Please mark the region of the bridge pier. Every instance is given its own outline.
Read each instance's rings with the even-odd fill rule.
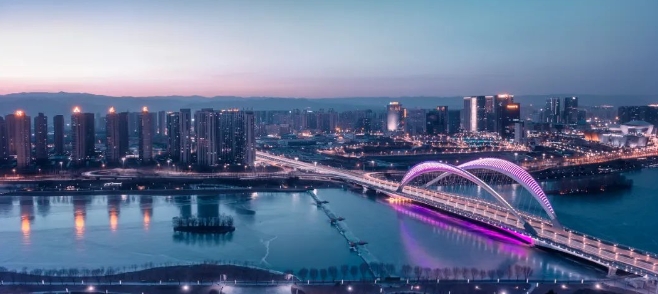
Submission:
[[[608,267],[608,272],[607,277],[612,277],[616,276],[617,269],[611,266]]]

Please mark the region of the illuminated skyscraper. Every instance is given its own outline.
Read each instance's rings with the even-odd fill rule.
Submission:
[[[87,159],[94,157],[95,148],[95,138],[94,113],[82,113],[80,107],[75,107],[71,119],[72,151],[71,156],[73,161],[78,164]]]
[[[179,157],[179,161],[183,163],[191,163],[192,141],[192,126],[191,109],[180,109],[179,123],[180,123],[179,131],[180,135],[180,147],[179,149],[180,153]]]
[[[11,129],[8,131],[13,132],[14,136],[14,143],[16,151],[17,167],[20,168],[25,168],[29,166],[31,159],[31,124],[30,117],[26,115],[23,111],[19,110],[14,113],[14,119],[13,130]]]
[[[180,160],[181,152],[181,137],[180,126],[181,128],[180,119],[180,112],[173,112],[167,114],[167,125],[168,149],[169,157],[172,161],[177,162]]]
[[[255,159],[255,141],[254,116],[252,111],[240,111],[236,109],[218,111],[219,130],[218,135],[218,160],[220,163],[253,166]]]
[[[508,103],[505,107],[502,114],[502,123],[501,136],[505,139],[515,139],[516,125],[521,122],[520,115],[520,103]]]
[[[213,109],[203,109],[195,113],[195,129],[197,149],[197,164],[200,166],[211,166],[217,164],[218,158],[217,159],[218,145],[217,135],[218,131],[217,125],[218,121],[217,114]]]
[[[8,155],[7,136],[7,129],[6,122],[4,118],[5,117],[0,116],[0,160],[8,158],[9,154]]]
[[[56,155],[60,155],[64,154],[64,120],[64,116],[62,115],[55,115],[53,119],[54,135],[54,151]]]
[[[390,132],[401,131],[399,130],[404,130],[404,124],[405,112],[402,106],[399,102],[390,102],[387,107],[387,111],[386,130]]]
[[[565,97],[564,100],[564,109],[562,113],[563,118],[562,119],[563,123],[568,124],[574,124],[578,123],[578,97]]]
[[[439,106],[427,112],[426,119],[426,132],[430,135],[447,134],[448,126],[448,106]]]
[[[153,157],[153,148],[152,144],[153,138],[153,117],[148,111],[147,107],[143,107],[142,112],[139,118],[139,128],[138,132],[139,138],[139,144],[138,149],[139,155],[139,159],[145,162],[151,161]]]
[[[486,131],[486,102],[487,100],[485,96],[471,96],[469,97],[464,97],[464,127],[465,131],[472,132]]]
[[[48,134],[47,117],[43,113],[39,113],[34,119],[34,124],[35,146],[35,157],[37,161],[42,161],[48,159],[48,155],[47,142]]]
[[[128,147],[129,139],[128,132],[129,134],[128,125],[128,112],[117,113],[112,106],[107,113],[105,122],[106,124],[106,159],[108,163],[113,163],[117,164],[121,162],[121,159],[127,155],[129,151]]]
[[[554,124],[558,124],[562,123],[562,119],[560,102],[560,98],[555,97],[553,98],[547,98],[546,103],[543,113],[543,122]]]

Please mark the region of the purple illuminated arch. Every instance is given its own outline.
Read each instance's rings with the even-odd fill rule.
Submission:
[[[524,217],[495,190],[484,181],[462,168],[455,166],[443,163],[431,161],[427,161],[416,165],[407,172],[401,182],[397,190],[399,192],[403,191],[403,187],[417,177],[424,174],[434,172],[443,172],[447,174],[454,174],[470,181],[482,188],[490,194],[501,204],[506,208],[520,220],[524,221],[524,227],[529,227]]]
[[[494,158],[483,158],[475,160],[457,166],[465,170],[482,169],[493,171],[504,174],[523,186],[540,204],[551,220],[555,225],[559,225],[555,212],[546,195],[541,187],[527,171],[521,167],[511,162],[502,159]],[[445,173],[424,185],[427,187],[435,183],[449,175],[450,174]]]

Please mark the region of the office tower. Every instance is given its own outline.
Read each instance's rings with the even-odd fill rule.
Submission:
[[[102,114],[100,113],[95,113],[95,128],[96,132],[101,132],[101,133],[106,131],[105,128],[106,128],[105,117],[100,115]]]
[[[502,115],[502,120],[501,137],[505,139],[515,139],[516,124],[521,122],[520,115],[520,103],[508,103],[505,107],[504,111]]]
[[[392,132],[404,130],[404,123],[405,111],[400,103],[396,102],[390,102],[387,107],[387,111],[386,130]]]
[[[167,127],[166,116],[166,112],[164,111],[159,111],[157,114],[157,134],[161,135],[162,136],[166,135]]]
[[[464,97],[464,128],[466,131],[473,132],[485,131],[487,126],[486,123],[487,122],[486,115],[486,105],[487,97],[483,96],[471,96],[469,97]],[[492,101],[490,97],[489,101]]]
[[[505,132],[505,128],[509,125],[506,118],[507,109],[507,105],[514,103],[513,99],[514,97],[513,95],[505,94],[501,94],[493,96],[493,103],[494,101],[493,110],[493,119],[492,128],[490,131],[500,134],[502,137]]]
[[[72,151],[71,156],[73,161],[78,164],[87,159],[94,157],[95,145],[95,138],[94,113],[82,113],[80,107],[75,107],[71,119]]]
[[[176,162],[180,161],[181,151],[181,137],[180,126],[181,128],[180,119],[180,112],[172,112],[167,114],[167,134],[168,142],[167,149],[169,157],[172,161]]]
[[[292,125],[293,129],[298,132],[301,131],[306,130],[308,127],[308,123],[307,110],[293,109],[291,113]]]
[[[192,140],[192,136],[191,132],[192,126],[191,109],[180,109],[179,123],[180,123],[179,131],[180,145],[179,152],[180,150],[179,161],[183,163],[191,163]]]
[[[53,117],[54,137],[54,151],[56,155],[63,155],[64,153],[64,116],[62,115],[56,115]]]
[[[39,161],[48,160],[48,155],[47,142],[48,134],[47,117],[43,113],[39,113],[34,119],[35,148],[35,159]]]
[[[447,132],[447,133],[451,135],[459,132],[461,128],[461,110],[448,110],[447,117],[448,115]]]
[[[8,140],[7,135],[7,129],[6,122],[4,118],[5,117],[0,116],[0,160],[3,160],[9,157],[8,151],[7,140]]]
[[[139,159],[145,162],[151,161],[153,157],[153,148],[152,144],[153,136],[153,117],[148,111],[148,107],[143,107],[139,122],[139,128],[138,132],[139,136],[139,145],[138,147]]]
[[[240,111],[236,109],[218,111],[218,122],[219,127],[218,138],[218,162],[225,164],[235,164],[240,165],[253,166],[255,159],[255,144],[254,121],[254,116],[252,111]]]
[[[13,119],[13,124],[12,129],[8,129],[9,132],[13,133],[14,141],[14,147],[16,151],[17,167],[20,168],[25,168],[29,166],[31,159],[31,124],[30,117],[26,115],[23,111],[19,110],[15,112]]]
[[[578,97],[565,97],[563,107],[564,109],[562,113],[562,122],[566,124],[576,124],[578,121]]]
[[[406,112],[406,116],[405,123],[406,131],[411,135],[420,135],[425,134],[426,130],[426,115],[427,113],[425,109],[407,109]]]
[[[327,113],[327,119],[328,121],[327,125],[328,127],[327,132],[330,133],[335,133],[338,124],[339,116],[338,118],[338,113],[332,108],[330,108]]]
[[[117,113],[113,107],[111,107],[108,112],[105,118],[106,130],[106,159],[108,163],[113,163],[118,164],[129,152],[129,147],[128,112]]]
[[[543,117],[544,117],[542,121],[553,124],[558,124],[562,123],[561,109],[560,102],[560,98],[547,98],[545,107],[543,111]]]
[[[439,106],[427,112],[426,117],[426,133],[430,135],[447,134],[448,130],[448,106]]]
[[[218,149],[217,142],[217,134],[218,130],[217,125],[217,114],[211,109],[203,109],[195,113],[195,129],[197,149],[197,164],[204,167],[215,165],[217,162],[217,153]]]

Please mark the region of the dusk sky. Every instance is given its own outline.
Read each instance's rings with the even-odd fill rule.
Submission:
[[[134,1],[0,0],[0,94],[39,91],[87,92],[97,94],[128,96],[174,95],[220,95],[298,97],[409,96],[479,95],[506,92],[517,94],[657,94],[658,88],[658,0],[608,1],[604,0],[500,1],[419,1],[352,1],[257,1]]]

